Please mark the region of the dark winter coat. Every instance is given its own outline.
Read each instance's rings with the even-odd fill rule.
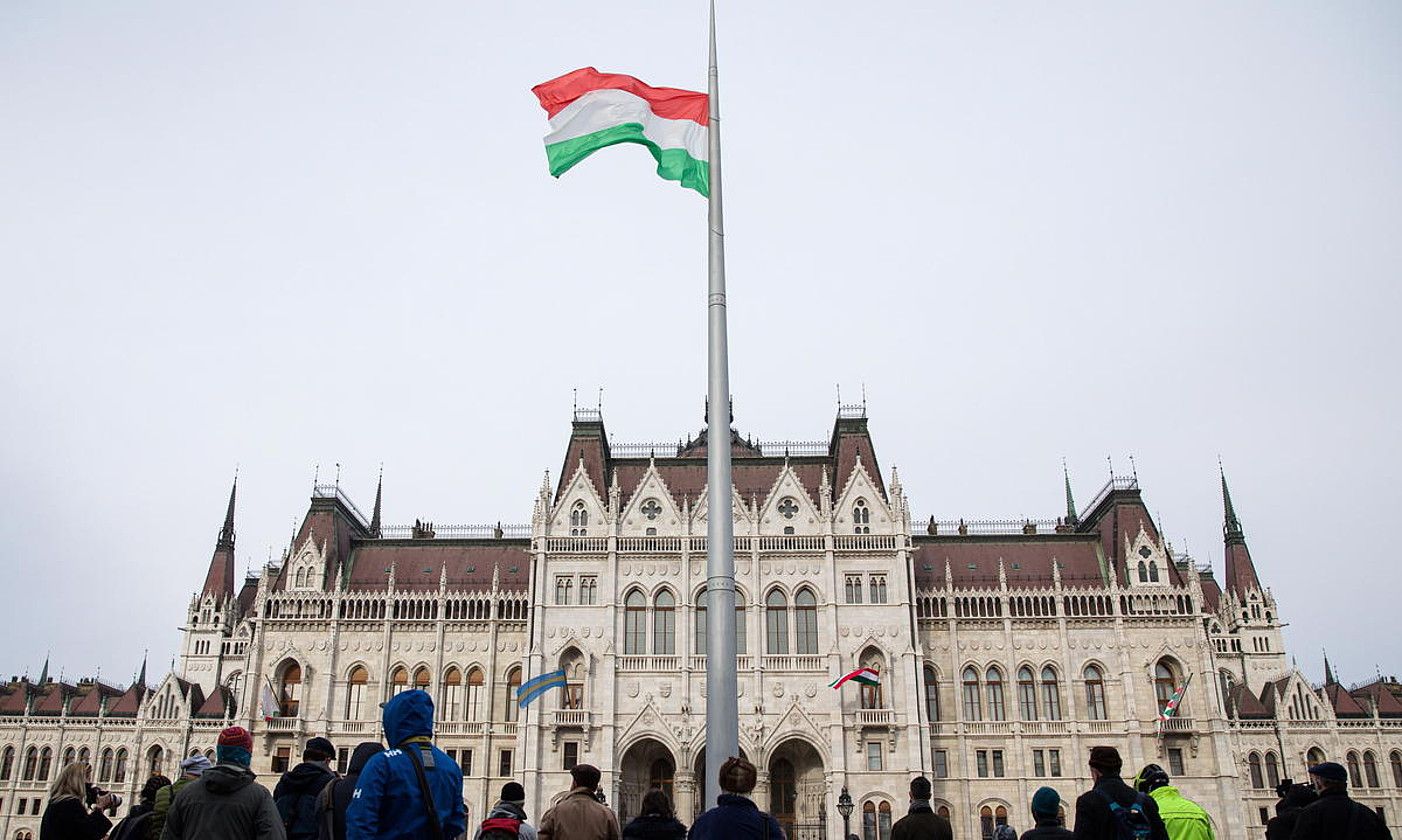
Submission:
[[[282,776],[275,787],[273,796],[289,840],[313,840],[318,834],[318,826],[316,805],[318,796],[326,785],[336,778],[336,774],[322,764],[304,761]]]
[[[361,772],[371,757],[383,751],[383,747],[379,743],[366,742],[358,745],[352,754],[345,776],[334,780],[325,785],[318,797],[317,810],[319,816],[319,840],[346,840],[346,810],[351,800]]]
[[[536,828],[526,823],[527,815],[523,808],[515,803],[499,800],[488,812],[482,822],[492,819],[512,819],[520,821],[516,832],[519,840],[537,840],[538,834]],[[473,833],[473,840],[479,840],[482,834],[482,829],[480,823]]]
[[[388,742],[392,748],[371,757],[359,775],[346,815],[347,840],[421,840],[434,836],[425,806],[433,807],[444,838],[452,840],[465,832],[465,808],[463,800],[461,767],[441,750],[427,741],[433,734],[433,702],[427,691],[410,690],[399,693],[384,705],[383,722]],[[432,802],[425,804],[414,761],[422,762]],[[431,755],[432,767],[422,754],[425,750]]]
[[[1269,820],[1266,827],[1266,840],[1290,840],[1300,812],[1319,798],[1309,786],[1296,785],[1275,805],[1277,815]]]
[[[654,814],[643,814],[631,821],[622,830],[623,840],[685,840],[688,828],[675,818]]]
[[[1391,834],[1383,820],[1370,808],[1349,798],[1344,789],[1321,791],[1319,800],[1300,811],[1292,836],[1293,840],[1332,840],[1336,838],[1347,838],[1351,840],[1391,840]]]
[[[161,840],[167,815],[176,794],[182,789],[190,784],[194,779],[181,778],[175,781],[172,785],[157,791],[152,813],[145,826],[147,840]]]
[[[1117,776],[1103,775],[1091,790],[1078,797],[1076,804],[1073,836],[1078,840],[1116,840],[1117,834],[1115,821],[1109,806],[1109,799],[1124,807],[1128,807],[1137,801],[1141,802],[1150,824],[1152,840],[1169,840],[1166,829],[1159,813],[1157,805],[1151,797],[1137,792]]]
[[[100,811],[91,812],[82,800],[74,797],[66,797],[50,801],[43,814],[39,836],[45,840],[97,840],[107,834],[113,825],[109,818]]]
[[[755,803],[747,797],[736,794],[724,793],[717,797],[717,806],[702,813],[693,824],[688,834],[689,840],[785,840],[782,828],[773,816],[759,810]]]
[[[1037,816],[1035,827],[1026,831],[1021,835],[1020,840],[1071,840],[1075,836],[1071,831],[1060,825],[1056,817]]]
[[[892,828],[891,840],[952,840],[952,830],[949,820],[934,813],[929,801],[916,801],[911,804],[908,814],[897,821]]]
[[[162,840],[285,840],[285,831],[272,797],[266,788],[254,783],[256,774],[241,765],[220,763],[205,771],[200,777],[182,788],[172,802],[166,817]]]

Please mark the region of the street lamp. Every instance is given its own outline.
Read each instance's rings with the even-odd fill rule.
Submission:
[[[843,840],[847,840],[851,836],[850,831],[850,818],[854,808],[853,802],[847,788],[844,786],[837,800],[837,809],[843,820],[844,830]]]

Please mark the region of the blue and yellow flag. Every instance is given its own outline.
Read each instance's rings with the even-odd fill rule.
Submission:
[[[518,707],[523,708],[542,694],[551,689],[566,686],[566,679],[564,669],[537,675],[517,688]]]

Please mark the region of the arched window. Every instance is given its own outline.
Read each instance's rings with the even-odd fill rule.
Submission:
[[[128,756],[128,751],[124,748],[119,748],[115,755],[115,761],[112,781],[115,784],[125,783],[126,779]]]
[[[66,767],[74,763],[76,759],[76,753],[73,747],[67,747],[63,753],[61,767]]]
[[[243,679],[243,675],[241,671],[235,671],[225,680],[225,685],[235,700],[240,696]]]
[[[561,670],[565,670],[566,680],[566,686],[561,695],[561,709],[584,709],[584,681],[586,674],[586,662],[582,654],[577,649],[571,648],[560,658]]]
[[[1398,788],[1402,788],[1402,751],[1393,751],[1390,756],[1390,763],[1394,787]]]
[[[876,808],[875,803],[870,800],[862,804],[862,818],[863,840],[878,840],[877,836],[876,817]]]
[[[390,684],[390,697],[393,697],[408,689],[409,682],[407,670],[402,666],[396,666],[391,673]]]
[[[866,534],[870,533],[870,510],[864,498],[858,498],[854,504],[853,511],[854,533],[859,534]]]
[[[625,621],[624,654],[633,655],[645,653],[646,637],[646,599],[640,590],[634,589],[629,592],[625,599]]]
[[[1148,569],[1149,573],[1149,582],[1160,582],[1160,577],[1157,563],[1151,562]]]
[[[302,691],[302,671],[299,664],[291,662],[284,668],[280,683],[279,703],[280,707],[279,712],[280,717],[291,718],[298,716]]]
[[[863,683],[860,686],[860,701],[862,709],[879,709],[884,708],[882,684],[870,685]],[[860,663],[862,667],[868,668],[880,674],[884,671],[884,659],[879,652],[870,648],[861,658]]]
[[[863,831],[862,840],[890,840],[892,825],[892,810],[891,803],[887,801],[874,802],[870,800],[862,804],[862,827]]]
[[[1273,789],[1280,784],[1279,762],[1276,754],[1272,751],[1267,751],[1265,755],[1265,766],[1267,787]]]
[[[517,691],[522,683],[522,670],[518,667],[513,667],[507,674],[507,689],[504,721],[515,722],[518,718],[519,707],[517,701]]]
[[[37,778],[41,781],[48,781],[52,770],[53,753],[51,747],[45,746],[40,753],[38,774]],[[1376,770],[1374,767],[1374,776],[1376,776]],[[155,749],[159,750],[159,746]]]
[[[980,808],[980,836],[981,840],[993,840],[995,828],[993,809],[989,806],[985,805]]]
[[[1167,706],[1177,688],[1176,674],[1169,664],[1167,660],[1160,660],[1155,664],[1154,679],[1154,687],[1158,710],[1162,712]]]
[[[694,612],[693,652],[697,655],[705,655],[707,642],[707,625],[708,589],[702,588],[696,596]],[[737,615],[737,631],[740,625]]]
[[[785,654],[789,653],[788,639],[787,601],[782,592],[776,589],[769,593],[766,600],[766,654]]]
[[[1260,789],[1264,788],[1264,781],[1262,773],[1262,767],[1261,756],[1255,752],[1251,752],[1248,757],[1248,764],[1250,784],[1253,789]]]
[[[1045,666],[1041,672],[1041,682],[1042,710],[1044,719],[1051,721],[1057,721],[1061,720],[1058,679],[1055,669],[1050,666]]]
[[[413,686],[415,689],[428,691],[431,684],[431,675],[427,667],[420,667],[415,670],[413,677]]]
[[[1350,750],[1346,757],[1346,762],[1349,775],[1349,783],[1352,787],[1357,788],[1362,786],[1362,779],[1358,754]]]
[[[1225,669],[1219,670],[1219,686],[1224,714],[1235,717],[1231,704],[1231,692],[1234,680],[1230,672]],[[1294,708],[1294,700],[1292,700],[1292,708]],[[1299,717],[1298,712],[1294,717]]]
[[[949,807],[946,805],[940,805],[936,810],[937,814],[947,820],[951,819],[951,813]]]
[[[467,721],[484,721],[482,703],[485,680],[483,670],[473,666],[468,672],[467,681],[466,706],[464,716]]]
[[[1139,583],[1144,583],[1148,581],[1148,576],[1146,563],[1142,560],[1137,563],[1138,577]]]
[[[1031,669],[1025,665],[1018,670],[1017,681],[1017,687],[1020,713],[1023,720],[1032,721],[1037,720],[1036,687]]]
[[[570,516],[570,532],[571,536],[583,536],[587,535],[588,518],[588,513],[583,501],[577,501],[573,507]]]
[[[883,800],[878,805],[878,835],[881,840],[890,840],[892,829],[892,807],[890,802]]]
[[[114,753],[110,747],[103,750],[100,757],[98,778],[99,782],[106,783],[112,780]]]
[[[660,655],[671,655],[675,653],[675,599],[671,592],[665,589],[658,592],[654,601],[653,632],[653,653]]]
[[[368,680],[368,672],[364,667],[357,665],[350,670],[347,682],[347,700],[345,716],[348,721],[359,721],[364,720],[368,710],[365,705]]]
[[[818,654],[818,623],[816,598],[811,590],[804,588],[797,593],[795,600],[795,624],[796,654]]]
[[[982,708],[979,682],[976,670],[971,666],[965,668],[962,674],[962,680],[964,715],[964,719],[968,721],[978,721],[982,719]]]
[[[7,746],[0,755],[0,781],[7,781],[11,779],[15,758],[15,751],[13,747]]]
[[[160,745],[154,745],[148,750],[147,759],[147,776],[161,774],[164,759],[163,750]]]
[[[1086,666],[1084,670],[1086,705],[1086,712],[1088,720],[1107,720],[1107,712],[1105,699],[1103,674],[1098,666],[1092,664]]]
[[[31,746],[26,750],[22,777],[24,781],[33,781],[37,770],[38,754],[38,750],[36,746]]]
[[[927,719],[932,722],[940,720],[940,711],[938,689],[938,676],[934,667],[927,664],[923,670]]]
[[[748,653],[747,648],[747,628],[745,595],[737,589],[735,593],[736,615],[736,648],[737,654],[743,655]]]
[[[1363,763],[1364,777],[1367,787],[1374,788],[1380,787],[1380,783],[1375,756],[1372,751],[1366,751],[1363,755]],[[41,773],[41,779],[45,777]]]
[[[77,760],[80,764],[91,765],[91,754],[89,748],[84,747],[79,750]]]
[[[1004,704],[1003,675],[996,666],[990,666],[987,670],[985,676],[989,719],[993,721],[1001,721],[1006,720],[1006,714]]]
[[[450,667],[444,674],[439,707],[440,720],[453,721],[457,720],[462,713],[463,691],[463,679],[462,672],[456,667]]]

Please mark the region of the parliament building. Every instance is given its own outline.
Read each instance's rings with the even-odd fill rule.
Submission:
[[[1078,508],[1067,480],[1063,515],[1045,520],[979,521],[914,517],[897,472],[881,470],[863,406],[842,406],[827,441],[767,443],[732,434],[734,531],[740,746],[761,772],[755,799],[779,818],[791,840],[888,840],[915,774],[933,779],[936,810],[949,816],[957,839],[989,838],[1000,823],[1029,828],[1028,802],[1039,785],[1056,787],[1068,809],[1090,782],[1085,758],[1091,745],[1114,744],[1124,757],[1126,776],[1155,761],[1216,820],[1219,838],[1262,838],[1277,782],[1324,758],[1346,764],[1354,796],[1402,828],[1402,688],[1393,677],[1345,686],[1326,668],[1321,683],[1293,668],[1280,630],[1293,605],[1277,603],[1261,578],[1225,482],[1222,573],[1172,550],[1143,500],[1137,477],[1114,477]],[[0,683],[0,840],[35,840],[50,781],[65,763],[89,761],[97,783],[132,800],[151,771],[174,777],[181,757],[212,750],[219,729],[237,723],[255,734],[254,767],[265,784],[298,760],[305,740],[324,734],[347,756],[358,742],[380,738],[379,703],[400,691],[427,689],[438,707],[437,743],[462,765],[470,819],[480,819],[508,778],[523,781],[533,822],[568,785],[568,768],[581,761],[601,767],[605,800],[627,821],[650,786],[670,792],[685,823],[699,811],[705,772],[705,672],[706,434],[667,444],[613,444],[597,410],[576,410],[559,477],[543,481],[522,526],[382,526],[380,487],[366,517],[340,486],[315,486],[296,536],[280,560],[241,581],[235,575],[235,485],[203,582],[187,605],[175,672],[127,685],[21,677]],[[561,668],[568,683],[519,710],[512,695],[524,679]],[[879,671],[880,685],[828,688],[835,678],[862,666]],[[844,788],[854,803],[849,828],[835,806]],[[1160,723],[1160,711],[1186,685],[1177,713]]]

